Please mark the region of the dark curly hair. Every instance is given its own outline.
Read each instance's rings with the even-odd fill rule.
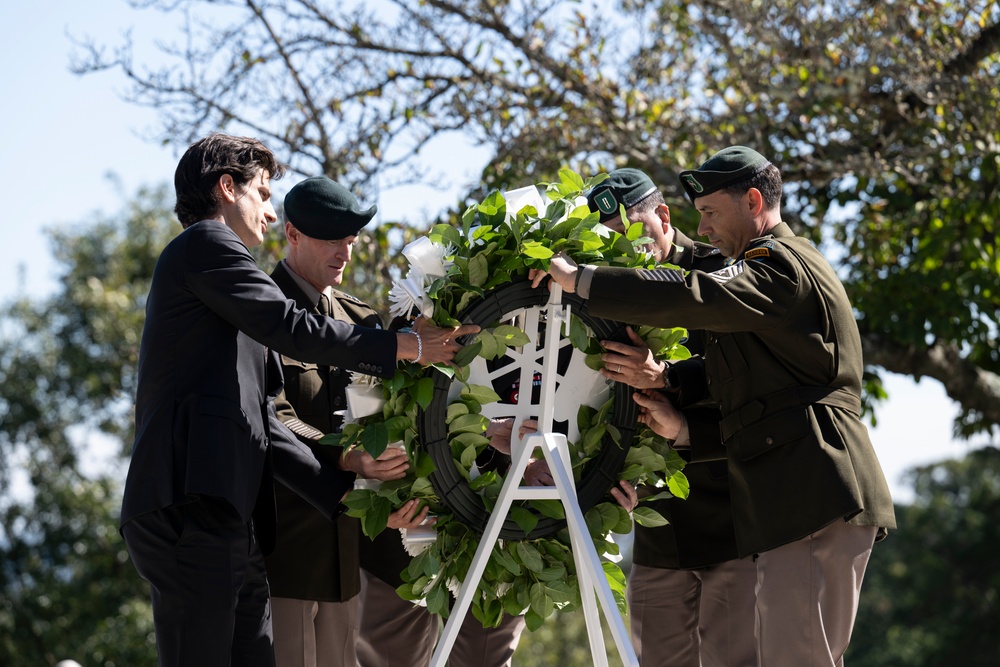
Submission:
[[[285,168],[268,148],[258,140],[250,137],[237,137],[220,133],[214,133],[191,145],[179,161],[174,178],[176,197],[175,213],[184,229],[199,221],[213,217],[219,210],[220,203],[216,193],[215,186],[222,175],[229,174],[238,186],[244,186],[254,179],[260,170],[266,170],[273,181],[284,175]]]

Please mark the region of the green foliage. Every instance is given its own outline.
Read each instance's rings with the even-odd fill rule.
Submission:
[[[913,469],[909,474],[918,498],[912,505],[895,507],[899,529],[875,545],[866,575],[852,643],[845,660],[855,667],[927,667],[960,663],[972,667],[993,665],[996,661],[1000,623],[1000,575],[996,563],[1000,529],[1000,450],[990,447],[971,452],[962,460],[950,460]]]
[[[0,320],[0,489],[0,642],[0,664],[50,664],[70,657],[85,664],[116,665],[151,664],[155,659],[148,591],[130,563],[117,529],[120,470],[81,474],[81,436],[97,439],[114,454],[124,454],[132,433],[132,398],[145,300],[155,262],[164,244],[181,229],[172,218],[164,189],[140,192],[116,218],[101,218],[87,226],[49,231],[60,272],[58,291],[39,301],[18,300]]]
[[[182,49],[159,54],[156,67],[137,66],[130,48],[84,47],[77,55],[80,72],[119,66],[133,84],[131,99],[157,108],[166,141],[182,144],[217,128],[253,133],[288,155],[293,170],[368,185],[396,180],[439,183],[437,170],[427,169],[421,152],[435,137],[455,132],[493,151],[469,199],[528,182],[554,179],[566,165],[582,174],[624,165],[645,170],[673,204],[671,218],[677,227],[692,234],[699,214],[685,201],[676,175],[728,144],[752,145],[780,166],[785,181],[783,215],[795,229],[821,241],[840,269],[858,313],[868,364],[898,373],[937,378],[963,407],[956,426],[962,436],[990,430],[1000,423],[1000,387],[998,209],[1000,205],[1000,83],[1000,6],[993,0],[871,2],[867,0],[712,0],[598,0],[595,6],[556,2],[464,3],[397,0],[389,12],[361,3],[226,5],[204,0],[148,0],[134,5],[192,16]],[[546,262],[546,246],[529,237],[518,248],[538,266]],[[383,271],[351,284],[363,295],[388,276]],[[494,227],[499,201],[482,199],[484,226]],[[373,256],[392,263],[395,245],[379,243]],[[481,266],[472,267],[469,286],[488,288]],[[203,14],[224,30],[201,32],[194,27]],[[580,188],[570,176],[558,188]]]
[[[437,224],[430,233],[431,241],[452,248],[445,258],[447,275],[431,287],[436,322],[452,323],[472,299],[496,285],[524,276],[530,267],[544,267],[554,252],[565,252],[577,260],[628,266],[646,266],[651,258],[634,250],[647,242],[637,235],[631,240],[604,227],[586,206],[577,205],[583,190],[594,185],[570,170],[562,169],[559,182],[544,184],[550,203],[541,213],[533,205],[509,212],[504,197],[497,191],[467,209],[460,228]],[[555,611],[571,611],[580,605],[567,533],[552,539],[534,539],[498,546],[492,554],[473,605],[473,614],[486,625],[498,623],[503,613],[525,614],[528,627],[535,630]],[[530,343],[532,336],[510,324],[496,323],[482,329],[456,361],[463,366],[454,375],[464,386],[445,412],[454,466],[492,508],[505,480],[495,471],[473,481],[469,470],[491,441],[485,435],[490,422],[482,413],[482,406],[501,400],[492,387],[470,383],[468,365],[477,357],[493,360]],[[385,403],[381,414],[366,417],[326,440],[345,446],[360,446],[376,457],[397,434],[413,461],[424,455],[414,429],[419,409],[426,409],[432,397],[434,371],[407,366],[381,385]],[[465,579],[479,540],[436,498],[428,497],[439,537],[402,576],[406,584],[398,590],[405,599],[423,599],[446,615],[447,591]],[[629,451],[623,478],[686,492],[682,460],[661,443],[654,452],[652,432],[646,431]],[[390,508],[409,500],[422,477],[412,469],[403,481],[374,490],[354,490],[346,500],[351,515],[361,518],[365,533],[373,536],[385,528]],[[611,432],[614,446],[627,446],[607,417],[614,404],[614,396],[598,409],[582,407],[578,415],[581,439],[569,444],[575,475],[599,453],[605,434]],[[617,555],[617,546],[606,536],[631,531],[631,516],[614,502],[601,502],[585,515],[599,555]],[[545,516],[562,516],[564,510],[557,501],[531,502],[512,506],[510,516],[530,539],[539,519],[529,506]],[[688,357],[680,342],[684,329],[667,330],[642,328],[656,352],[669,359]],[[580,319],[573,319],[569,334],[575,345],[585,351],[600,352],[600,345]],[[624,607],[624,580],[617,566],[607,562],[609,580],[620,604]],[[642,519],[654,523],[664,519],[646,507]],[[403,427],[389,436],[389,421],[398,419]]]
[[[114,666],[155,664],[156,654],[148,586],[136,573],[117,530],[117,516],[120,499],[116,483],[109,479],[89,480],[79,476],[71,469],[43,468],[30,470],[36,496],[29,502],[4,503],[0,516],[0,530],[7,539],[0,539],[0,663],[7,665],[50,665],[62,659],[74,658],[83,664]]]

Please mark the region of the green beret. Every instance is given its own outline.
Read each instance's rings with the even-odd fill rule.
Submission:
[[[365,210],[361,210],[357,199],[347,188],[324,176],[306,178],[293,187],[287,194],[284,200],[284,218],[306,236],[322,240],[337,240],[356,235],[372,218],[378,210],[376,204]]]
[[[658,190],[648,175],[640,170],[632,168],[621,168],[609,172],[608,178],[595,186],[587,196],[587,202],[591,212],[599,211],[601,223],[620,215],[619,204],[623,205],[628,210],[650,195]]]
[[[695,170],[685,170],[680,173],[680,181],[685,191],[692,202],[698,197],[708,195],[729,186],[743,182],[755,176],[770,164],[768,160],[754,150],[743,146],[731,146],[716,153]]]

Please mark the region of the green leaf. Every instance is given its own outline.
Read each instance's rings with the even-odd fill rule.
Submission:
[[[569,337],[573,346],[579,350],[586,352],[588,346],[590,341],[590,337],[588,329],[581,319],[571,314],[570,328]]]
[[[467,469],[471,468],[475,462],[478,454],[476,447],[470,445],[463,450],[460,460],[463,466]]]
[[[506,570],[516,576],[520,576],[522,572],[520,565],[503,549],[496,545],[492,553],[492,558]]]
[[[498,482],[499,478],[495,470],[489,470],[470,482],[469,486],[471,490],[478,491],[482,489]]]
[[[583,436],[581,444],[585,454],[590,455],[596,452],[600,447],[602,439],[606,431],[606,427],[603,423],[589,429]]]
[[[531,609],[544,619],[552,614],[554,610],[554,603],[551,597],[547,593],[543,585],[536,583],[531,586]]]
[[[451,424],[457,417],[469,414],[469,410],[468,406],[460,402],[456,402],[448,405],[446,412],[446,424]]]
[[[491,330],[492,335],[508,347],[520,347],[529,343],[531,338],[522,330],[512,325],[499,325]]]
[[[481,330],[477,336],[476,341],[481,347],[479,354],[485,359],[490,360],[494,359],[502,355],[505,351],[505,347],[493,334],[490,330]]]
[[[554,254],[549,248],[536,241],[529,241],[522,244],[522,252],[525,256],[536,259],[550,259]]]
[[[489,276],[489,271],[488,260],[486,254],[477,254],[470,259],[468,268],[469,272],[469,282],[475,286],[482,286],[487,280]]]
[[[417,403],[422,409],[426,410],[433,398],[434,390],[434,379],[429,377],[424,377],[417,381],[413,391],[413,396]]]
[[[638,524],[647,528],[652,528],[666,525],[670,522],[658,512],[652,508],[639,506],[633,510],[633,517]]]
[[[520,506],[514,505],[510,511],[511,517],[517,524],[520,529],[527,535],[531,533],[537,525],[538,519],[532,512]],[[530,570],[534,568],[526,563]]]
[[[480,414],[471,414],[458,415],[449,425],[449,433],[453,435],[463,433],[475,433],[480,434],[485,432],[489,423],[488,419]]]
[[[416,461],[413,470],[413,474],[419,478],[426,478],[432,473],[436,471],[436,466],[430,455],[422,452],[415,453]]]
[[[544,516],[559,520],[565,519],[565,510],[561,501],[552,499],[535,499],[530,501],[531,506]]]
[[[544,561],[541,555],[535,546],[525,541],[521,541],[516,544],[516,551],[521,563],[532,572],[542,572],[544,568]]]
[[[377,422],[372,424],[367,425],[362,432],[361,439],[361,444],[365,451],[374,458],[378,458],[384,451],[388,445],[389,441],[388,430],[385,423],[381,422]]]
[[[600,354],[587,354],[584,360],[586,366],[593,370],[599,370],[604,367],[604,363],[602,358]]]
[[[666,480],[668,489],[677,497],[686,499],[689,495],[690,491],[690,484],[683,472],[677,471]]]
[[[628,240],[634,242],[644,233],[644,224],[637,222],[631,222],[625,231],[625,235]]]
[[[544,618],[532,610],[530,609],[525,612],[524,616],[526,628],[531,632],[533,632],[541,628],[544,623]]]
[[[479,385],[469,384],[461,394],[461,398],[474,400],[481,405],[492,403],[500,401],[500,396],[490,387]]]
[[[619,479],[625,479],[629,480],[638,478],[644,474],[660,471],[665,469],[664,458],[647,446],[634,446],[629,448],[626,454],[626,460],[622,470],[619,475]]]
[[[504,222],[506,214],[506,202],[500,191],[493,191],[479,204],[478,209],[480,220],[483,225],[496,226]]]
[[[388,518],[392,510],[391,504],[389,500],[381,497],[375,496],[371,507],[367,512],[363,520],[362,527],[365,535],[373,539],[387,527]]]
[[[451,245],[457,248],[463,246],[461,235],[458,229],[449,225],[443,224],[438,224],[434,226],[429,234],[430,239],[443,245]]]
[[[426,606],[429,613],[447,617],[448,613],[448,605],[450,597],[442,582],[441,582],[432,587],[426,598]]]
[[[471,446],[478,447],[484,447],[489,444],[489,439],[479,433],[464,432],[450,438],[450,443],[457,443],[463,450],[467,447]]]
[[[587,187],[582,177],[573,170],[564,167],[559,170],[558,175],[562,184],[571,189],[569,192],[581,192]]]
[[[623,613],[627,613],[626,586],[626,580],[622,570],[615,564],[604,560],[602,567],[616,601],[619,611]]]

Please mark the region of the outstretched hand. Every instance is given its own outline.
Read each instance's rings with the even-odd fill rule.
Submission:
[[[575,292],[576,275],[579,270],[577,264],[564,253],[560,253],[550,259],[550,265],[547,272],[540,269],[529,269],[528,277],[532,282],[532,288],[537,288],[542,282],[546,276],[550,276],[567,293]]]
[[[617,502],[627,511],[631,513],[638,504],[638,498],[636,489],[628,480],[620,480],[618,485],[622,488],[613,487],[610,492]]]
[[[341,468],[355,472],[359,477],[384,481],[394,480],[403,478],[410,465],[408,456],[405,451],[397,447],[388,447],[376,460],[368,453],[359,449],[347,449],[341,457]]]
[[[465,335],[479,333],[480,326],[470,324],[447,328],[439,327],[431,324],[421,316],[416,319],[412,331],[420,336],[421,342],[419,359],[415,353],[411,358],[417,363],[426,366],[438,363],[451,363],[455,355],[463,346],[456,340]]]
[[[607,351],[600,355],[604,365],[600,372],[604,377],[617,382],[621,382],[637,389],[663,388],[663,373],[665,369],[665,362],[656,360],[648,346],[631,327],[625,327],[632,345],[606,340],[601,343]]]
[[[671,402],[663,395],[658,392],[649,390],[633,392],[633,399],[642,407],[638,421],[650,427],[655,433],[669,440],[675,440],[681,429],[684,420],[683,416]]]
[[[422,525],[427,518],[429,510],[428,506],[419,507],[419,500],[414,498],[405,502],[401,507],[390,514],[388,518],[387,527],[393,529],[414,529]],[[432,525],[436,522],[436,518],[432,518],[426,525]]]

